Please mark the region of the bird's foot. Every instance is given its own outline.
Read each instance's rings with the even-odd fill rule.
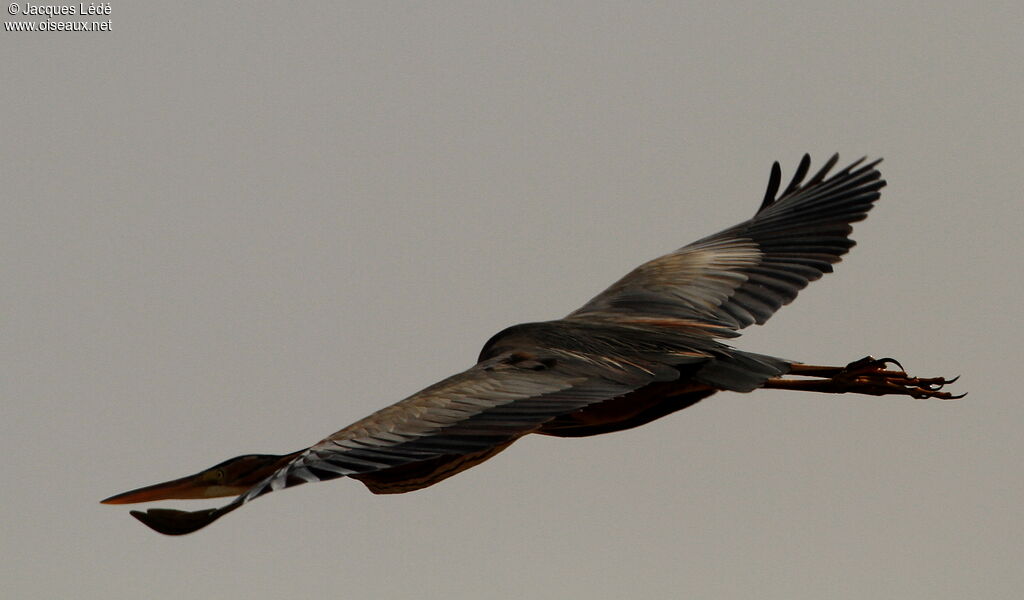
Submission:
[[[771,378],[764,386],[770,388],[840,393],[856,393],[870,395],[904,395],[920,399],[959,399],[967,394],[955,395],[942,390],[945,386],[956,381],[959,377],[948,379],[941,377],[921,378],[909,376],[899,362],[892,358],[877,359],[869,356],[850,363],[845,367],[831,367],[799,364],[793,364],[789,374],[813,379]]]
[[[851,392],[875,395],[901,394],[920,399],[934,398],[939,399],[959,399],[967,394],[954,395],[948,392],[942,391],[945,386],[958,380],[960,376],[948,379],[942,377],[922,378],[909,376],[897,359],[887,358],[876,359],[868,356],[849,364],[831,380],[840,385],[849,387]],[[889,369],[890,365],[896,369]]]

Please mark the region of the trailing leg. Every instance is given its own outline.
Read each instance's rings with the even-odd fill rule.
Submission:
[[[928,378],[911,377],[905,372],[899,362],[891,358],[876,359],[870,356],[851,363],[845,367],[820,366],[794,363],[786,376],[769,378],[763,388],[832,393],[854,393],[872,395],[904,395],[916,398],[959,399],[967,394],[955,395],[941,390],[947,385],[954,382],[959,378],[948,379],[940,377]],[[890,365],[896,366],[897,370],[887,369]]]

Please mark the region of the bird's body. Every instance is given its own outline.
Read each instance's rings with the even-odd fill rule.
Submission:
[[[791,184],[778,195],[781,173],[776,162],[763,203],[754,218],[644,264],[562,320],[517,325],[500,332],[485,344],[475,365],[347,427],[304,450],[286,455],[248,455],[227,461],[196,475],[121,494],[103,502],[124,503],[170,498],[240,495],[223,508],[189,512],[160,509],[131,513],[155,530],[175,535],[196,530],[262,494],[301,483],[345,477],[361,480],[374,493],[400,493],[427,487],[490,458],[523,436],[532,433],[564,437],[588,436],[633,428],[691,405],[718,391],[747,392],[764,387],[840,393],[900,394],[918,397],[953,397],[938,390],[949,381],[941,378],[916,379],[885,367],[892,359],[858,361],[842,368],[816,367],[735,349],[718,339],[736,337],[740,328],[765,321],[809,283],[828,271],[852,245],[850,223],[864,219],[885,184],[873,163],[858,167],[859,161],[828,178],[836,156],[804,184],[810,161],[805,155]]]

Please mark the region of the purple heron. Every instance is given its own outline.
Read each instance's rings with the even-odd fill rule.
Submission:
[[[947,399],[960,397],[941,390],[954,379],[910,377],[896,360],[865,358],[841,367],[817,366],[734,349],[718,339],[737,337],[742,327],[765,323],[776,310],[793,300],[808,283],[821,277],[853,246],[851,224],[864,219],[885,186],[875,162],[858,161],[830,176],[837,154],[805,182],[811,160],[805,154],[789,184],[780,193],[781,169],[774,163],[763,202],[753,218],[639,266],[582,307],[560,320],[516,325],[497,333],[484,346],[475,365],[359,421],[302,450],[284,455],[246,455],[230,459],[194,475],[126,492],[103,500],[107,505],[159,500],[237,496],[223,507],[190,512],[158,508],[130,513],[155,531],[172,535],[192,533],[265,493],[304,483],[346,477],[360,481],[375,493],[402,493],[427,487],[487,460],[528,433],[574,438],[631,429],[695,404],[718,391],[748,392],[761,388]]]

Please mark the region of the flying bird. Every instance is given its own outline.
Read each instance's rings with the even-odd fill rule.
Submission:
[[[960,398],[942,389],[955,379],[910,377],[895,359],[866,357],[839,367],[812,365],[739,350],[718,340],[737,337],[747,325],[765,323],[776,310],[792,301],[800,290],[829,271],[853,245],[851,224],[863,220],[886,185],[874,163],[862,159],[829,176],[839,157],[835,154],[809,179],[810,158],[805,154],[789,184],[780,193],[781,168],[774,163],[764,198],[753,218],[643,264],[563,319],[515,325],[497,333],[485,344],[475,365],[358,421],[303,450],[283,455],[251,454],[229,459],[194,475],[122,493],[101,501],[107,504],[237,496],[223,507],[189,512],[158,508],[130,513],[158,533],[177,535],[193,532],[266,493],[305,483],[347,477],[360,481],[375,494],[401,493],[425,488],[487,460],[527,434],[582,437],[630,429],[688,407],[719,391],[750,392],[760,388],[947,399]]]

